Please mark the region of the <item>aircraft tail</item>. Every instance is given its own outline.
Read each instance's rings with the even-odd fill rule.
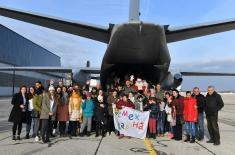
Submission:
[[[129,22],[135,21],[139,21],[140,12],[139,8],[141,7],[139,5],[140,1],[138,0],[130,0],[129,16]]]

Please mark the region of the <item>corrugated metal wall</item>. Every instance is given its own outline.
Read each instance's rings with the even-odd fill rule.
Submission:
[[[11,30],[0,24],[0,62],[2,62],[18,66],[61,66],[60,59],[61,58],[52,53],[38,45],[27,39],[23,37]]]

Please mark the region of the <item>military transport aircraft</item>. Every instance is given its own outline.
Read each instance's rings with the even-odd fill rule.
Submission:
[[[175,88],[182,83],[182,76],[235,76],[235,74],[229,73],[217,73],[195,72],[180,72],[173,75],[169,70],[171,58],[168,50],[167,43],[170,43],[193,38],[231,30],[235,28],[235,19],[201,24],[189,26],[177,27],[172,27],[168,25],[161,25],[153,23],[146,23],[138,19],[140,15],[139,6],[139,0],[130,0],[129,21],[125,23],[117,24],[111,24],[107,27],[95,26],[90,24],[86,24],[43,15],[35,13],[26,12],[18,10],[0,7],[0,15],[45,27],[83,37],[105,43],[107,43],[107,49],[104,55],[101,67],[101,69],[85,68],[79,72],[79,80],[86,81],[89,74],[94,73],[100,74],[101,83],[104,89],[110,78],[117,76],[122,77],[127,74],[132,74],[140,76],[148,81],[152,83],[161,83],[164,88]],[[74,74],[75,78],[78,77],[77,74]]]

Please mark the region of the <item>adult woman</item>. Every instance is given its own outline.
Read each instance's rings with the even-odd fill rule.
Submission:
[[[28,103],[27,101],[28,105],[26,107],[26,137],[24,138],[29,139],[29,135],[31,128],[32,119],[33,103],[33,98],[35,93],[35,89],[32,85],[29,89],[29,92],[27,96],[28,96]]]
[[[104,101],[105,101],[104,99],[104,95],[102,90],[99,90],[99,94],[97,98],[97,100],[99,101],[95,102],[95,107],[94,111],[95,115],[96,127],[96,137],[98,137],[100,132],[101,129],[102,138],[103,137],[105,136],[105,134],[106,116],[105,118],[106,114],[106,111],[107,107]]]
[[[59,127],[60,137],[65,137],[66,123],[69,119],[68,101],[66,100],[68,100],[67,97],[66,87],[64,87],[63,86],[62,91],[63,89],[62,96],[59,100],[59,103],[57,107],[57,118],[59,122]]]
[[[78,89],[75,86],[72,94],[70,97],[69,102],[69,115],[70,125],[70,129],[69,134],[72,136],[77,136],[77,132],[78,126],[80,126],[79,122],[81,114],[81,103],[82,99]]]
[[[174,137],[172,137],[176,140],[182,140],[182,131],[183,119],[184,103],[184,97],[180,96],[179,91],[177,89],[173,89],[172,93],[174,98],[172,103],[176,110],[176,126],[174,128]]]
[[[55,120],[57,107],[58,102],[57,98],[55,94],[55,88],[52,86],[49,87],[49,92],[44,94],[42,104],[42,108],[40,117],[41,121],[41,135],[43,143],[45,143],[50,142],[49,137],[52,130],[52,121],[54,121]]]
[[[11,103],[13,106],[12,110],[9,117],[9,122],[13,122],[13,127],[12,129],[13,135],[12,139],[15,140],[20,140],[20,136],[22,128],[22,123],[26,121],[26,105],[28,101],[27,97],[26,96],[27,87],[24,85],[23,84],[20,88],[20,92],[15,94],[12,99]],[[16,132],[18,129],[17,138],[16,136]]]
[[[118,102],[117,91],[115,90],[113,90],[110,95],[109,95],[107,99],[108,113],[108,120],[107,129],[109,133],[110,136],[111,134],[111,132],[115,132],[115,130],[113,118],[113,108],[116,104],[117,100]]]
[[[56,114],[55,120],[52,122],[52,132],[50,133],[52,137],[55,137],[56,134],[56,130],[58,125],[58,119]],[[58,87],[56,89],[56,96],[58,100],[58,102],[62,100],[62,87],[60,83],[60,80],[59,82],[60,86],[59,84]]]

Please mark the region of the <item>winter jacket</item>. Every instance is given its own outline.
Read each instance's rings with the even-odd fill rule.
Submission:
[[[105,121],[105,117],[107,113],[107,105],[103,102],[95,102],[95,106],[94,111],[96,121]],[[103,107],[99,106],[102,104],[105,106]]]
[[[184,121],[193,122],[197,122],[198,116],[197,105],[197,100],[195,98],[191,97],[190,98],[186,97],[184,99]]]
[[[133,86],[127,87],[125,85],[123,93],[127,95],[131,92],[136,92],[135,88]]]
[[[49,95],[48,93],[44,93],[42,103],[42,108],[40,116],[40,119],[49,119],[49,112],[53,112],[52,113],[51,119],[52,121],[56,119],[56,115],[57,109],[58,100],[56,95],[54,95],[54,101],[52,109],[52,111],[50,111],[50,100]]]
[[[82,109],[83,117],[91,117],[94,115],[94,111],[93,113],[94,109],[94,105],[95,107],[93,100],[89,99],[91,100],[86,99],[84,102],[83,104],[82,102]]]
[[[66,104],[67,100],[66,97],[68,96],[65,96],[58,99],[59,102],[57,106],[57,120],[59,121],[63,121],[65,122],[69,120],[69,110],[67,102]]]
[[[220,95],[216,92],[215,92],[211,95],[207,94],[206,96],[205,113],[208,115],[214,115],[218,113],[218,111],[222,109],[224,105],[224,103]]]
[[[26,122],[26,114],[27,113],[23,112],[22,108],[20,108],[20,105],[24,104],[23,103],[23,97],[21,93],[16,93],[13,97],[11,103],[13,106],[13,107],[10,114],[9,119],[8,121],[11,122],[19,123]],[[28,101],[27,96],[26,98],[26,102],[29,102]],[[27,103],[25,105],[25,107],[27,107],[26,105]]]
[[[116,104],[116,103],[118,99],[117,96],[115,99],[112,94],[108,96],[107,101],[108,114],[111,116],[113,116],[113,109],[112,104]]]
[[[160,92],[156,92],[156,98],[160,99],[162,102],[164,99],[164,91],[162,90],[158,91]]]
[[[160,109],[159,104],[149,104],[143,109],[146,111],[150,110],[150,118],[154,118],[157,119]]]
[[[119,109],[122,109],[122,106],[127,107],[134,109],[135,107],[133,102],[132,104],[132,102],[128,100],[127,102],[122,101],[124,100],[119,100],[117,103],[116,107]]]
[[[69,98],[69,104],[68,104],[70,121],[78,121],[80,119],[81,115],[81,104],[82,100],[80,95],[74,92],[73,92]]]
[[[176,114],[178,115],[182,115],[184,110],[184,97],[183,97],[179,95],[179,96],[172,101],[172,105],[175,106],[176,110]]]
[[[195,95],[193,94],[194,97],[197,101],[198,113],[203,113],[205,109],[205,99],[204,95],[200,94],[199,95]]]

